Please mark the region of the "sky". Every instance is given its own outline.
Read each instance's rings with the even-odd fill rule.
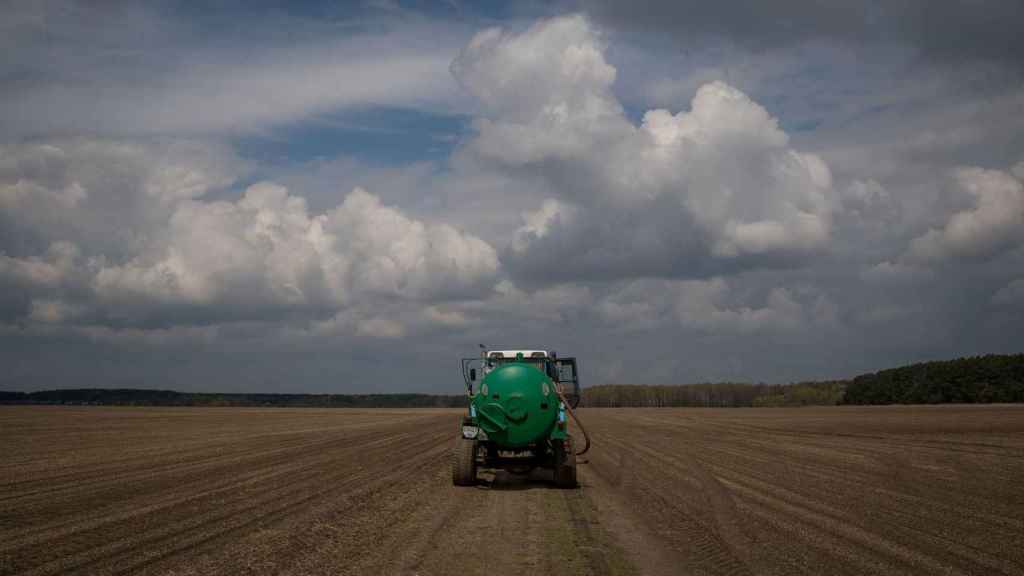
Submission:
[[[0,2],[0,364],[0,390],[124,387],[230,392],[462,392],[459,358],[477,355],[479,343],[494,348],[544,348],[578,358],[583,384],[673,384],[713,381],[784,382],[845,377],[912,362],[988,353],[1019,353],[1024,332],[1024,37],[1018,29],[1024,10],[1018,0],[860,2],[687,0],[442,3],[376,1],[361,3],[227,2],[202,10],[193,2]]]

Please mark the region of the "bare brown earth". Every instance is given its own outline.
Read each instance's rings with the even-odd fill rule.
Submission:
[[[1024,574],[1024,406],[942,406],[773,409],[581,409],[595,446],[580,463],[581,490],[552,489],[543,475],[483,474],[476,488],[451,487],[449,457],[459,410],[367,410],[48,407],[0,407],[0,574],[728,574]]]

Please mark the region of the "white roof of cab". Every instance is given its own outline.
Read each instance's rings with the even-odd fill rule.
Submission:
[[[543,350],[534,350],[524,349],[522,350],[491,350],[487,352],[488,357],[494,357],[498,356],[506,358],[515,358],[517,354],[522,353],[524,358],[539,357],[548,357],[549,355],[547,351]]]

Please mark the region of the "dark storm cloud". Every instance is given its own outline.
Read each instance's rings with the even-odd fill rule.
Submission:
[[[829,2],[817,0],[786,0],[770,2],[755,0],[727,0],[714,2],[659,0],[643,0],[627,3],[610,0],[584,0],[581,5],[601,24],[610,28],[639,32],[660,31],[688,44],[717,36],[753,49],[777,47],[809,40],[832,39],[847,43],[854,49],[866,44],[883,43],[907,44],[919,49],[923,58],[946,60],[978,59],[1003,62],[1016,66],[1024,66],[1024,35],[1020,34],[1020,24],[1023,8],[1018,0],[935,1],[931,0],[874,0],[863,2]]]

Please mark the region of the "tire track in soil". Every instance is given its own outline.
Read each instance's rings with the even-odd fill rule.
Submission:
[[[695,555],[713,559],[717,552],[698,534],[682,525],[688,517],[731,544],[751,572],[761,574],[1024,574],[1020,536],[1024,520],[1024,485],[1011,480],[1024,476],[1024,406],[950,407],[916,407],[837,409],[700,410],[674,409],[582,411],[597,446],[591,460],[605,487],[633,513],[633,524],[647,525],[663,545],[680,551],[679,569],[695,573],[730,573],[726,565],[697,561]],[[897,476],[876,464],[878,455],[900,454]],[[904,413],[913,417],[912,425],[900,419]]]
[[[372,490],[380,486],[387,486],[394,483],[397,478],[405,476],[417,467],[406,463],[383,476],[375,476],[371,473],[347,477],[341,482],[329,488],[308,494],[298,499],[277,499],[273,508],[268,512],[258,513],[244,524],[203,536],[197,540],[175,543],[177,548],[142,563],[138,563],[116,572],[121,574],[134,573],[167,558],[173,557],[183,551],[200,552],[204,549],[209,549],[211,545],[223,541],[226,537],[257,525],[279,523],[293,516],[308,513],[312,503],[325,500],[332,497],[336,498],[338,493]],[[255,510],[259,506],[252,506],[247,511]]]
[[[148,492],[163,492],[168,482],[180,485],[194,483],[205,488],[209,477],[230,478],[229,473],[240,468],[257,470],[279,464],[294,465],[296,460],[300,460],[339,443],[357,443],[374,435],[373,431],[359,435],[339,438],[334,435],[321,439],[307,439],[292,446],[268,446],[257,444],[255,438],[239,446],[235,442],[221,447],[214,456],[193,455],[193,461],[162,463],[151,461],[137,461],[142,470],[111,468],[103,479],[63,484],[49,490],[10,494],[1,516],[11,522],[17,522],[18,517],[42,516],[61,519],[59,524],[72,524],[75,517],[62,512],[64,506],[90,510],[88,517],[94,519],[98,507],[103,505],[120,506],[119,500],[126,494],[125,486],[131,486],[129,497],[144,498]],[[58,525],[35,526],[31,531],[20,531],[17,538],[28,538],[35,532],[49,532],[57,529]],[[241,452],[223,454],[223,450],[241,450]],[[159,460],[166,461],[164,453],[159,453]],[[66,492],[58,497],[53,493]],[[90,501],[98,503],[94,507]]]
[[[1024,550],[1019,545],[1024,518],[1024,473],[1024,407],[704,410],[696,409],[580,410],[595,443],[579,469],[580,490],[555,490],[540,473],[525,477],[502,473],[484,478],[478,487],[452,487],[448,457],[460,411],[235,410],[97,410],[21,407],[1,410],[0,460],[17,463],[10,482],[0,484],[0,574],[121,573],[191,576],[216,573],[305,574],[570,574],[1024,574]],[[68,433],[68,445],[54,442]]]
[[[303,462],[306,456],[320,454],[325,444],[337,442],[317,442],[315,447],[301,446],[291,454],[285,453],[273,461],[262,462],[257,459],[247,463],[247,467],[254,468],[236,475],[229,475],[236,468],[232,465],[206,471],[210,476],[189,477],[187,481],[176,474],[161,479],[162,486],[173,483],[178,491],[190,495],[183,497],[176,492],[140,507],[130,508],[126,511],[108,514],[95,510],[75,518],[25,530],[0,547],[0,551],[36,544],[41,540],[52,540],[58,538],[66,538],[84,530],[94,530],[109,524],[126,522],[143,515],[163,512],[199,500],[211,498],[226,492],[272,481],[280,477],[305,473],[323,466],[322,462]],[[67,499],[75,501],[79,491],[87,491],[88,486],[83,486]],[[115,477],[119,486],[127,481],[120,475]],[[146,491],[139,494],[133,494],[132,498],[145,497]],[[346,441],[357,443],[363,438],[354,438]],[[210,475],[219,479],[211,484]],[[115,486],[112,490],[124,490]],[[78,499],[79,505],[83,504],[82,499]],[[115,502],[114,507],[123,507]],[[112,483],[110,477],[105,482]],[[238,460],[250,460],[243,457]]]
[[[348,480],[334,489],[311,495],[299,501],[291,501],[269,513],[251,521],[244,528],[250,528],[256,523],[279,526],[278,531],[287,530],[280,525],[295,516],[308,516],[313,503],[332,499],[336,502],[341,500],[350,504],[359,497],[377,491],[390,491],[412,472],[418,469],[418,462],[397,467],[385,476],[375,478],[370,474]],[[314,538],[303,542],[302,546],[290,549],[276,544],[272,565],[280,568],[287,565],[288,560],[304,554],[308,556],[317,549]],[[194,553],[213,548],[210,544],[222,542],[224,538],[240,530],[231,530],[221,534],[219,533],[201,541],[203,548],[195,545],[183,544],[179,549],[169,551],[159,558],[140,566],[147,567],[175,556],[183,550]],[[330,512],[344,516],[348,510],[347,506],[334,504]],[[291,541],[302,540],[287,532],[284,539]],[[137,566],[122,573],[136,573],[139,567]],[[310,572],[303,570],[300,574]]]
[[[186,519],[165,521],[166,528],[150,530],[144,538],[132,538],[126,534],[113,544],[89,549],[84,554],[87,559],[77,563],[65,557],[52,564],[27,572],[31,574],[46,574],[86,570],[92,572],[106,564],[111,566],[109,571],[115,574],[135,571],[185,550],[195,550],[262,523],[278,521],[293,513],[301,512],[305,505],[330,494],[369,481],[373,471],[351,475],[346,472],[311,482],[288,483],[279,488],[259,493],[254,497],[235,497],[236,504],[223,505],[214,512],[193,516],[186,514]],[[377,449],[384,450],[403,440],[401,435],[380,443]],[[96,536],[107,540],[112,535],[104,534]],[[192,507],[203,506],[195,502]]]
[[[967,522],[972,514],[964,509],[935,523],[934,516],[938,514],[944,515],[948,507],[943,498],[931,501],[875,486],[875,491],[885,491],[890,501],[902,499],[909,503],[904,509],[883,509],[870,513],[870,522],[853,521],[843,510],[822,501],[823,495],[820,490],[815,490],[816,497],[808,498],[806,493],[798,494],[779,484],[778,480],[755,469],[732,465],[734,461],[712,457],[706,464],[722,475],[738,497],[773,500],[776,516],[790,515],[807,528],[817,530],[821,533],[841,534],[846,546],[882,557],[895,566],[916,566],[932,573],[941,571],[952,574],[970,572],[969,568],[957,569],[956,566],[974,564],[997,570],[1000,563],[987,556],[976,548],[966,554],[955,552],[964,548],[929,529],[913,526],[930,525],[940,529],[947,522]],[[918,540],[929,540],[931,552],[926,554],[914,549]],[[992,532],[998,530],[999,523],[978,526],[978,530]],[[894,518],[914,520],[909,525],[892,522]],[[826,485],[835,489],[838,478]],[[934,545],[944,541],[951,544]],[[926,510],[927,516],[917,511]]]
[[[551,574],[585,575],[634,574],[615,554],[617,549],[598,524],[593,509],[583,491],[557,489],[552,485],[550,474],[535,472],[527,476],[482,471],[479,484],[473,487],[453,487],[446,459],[444,467],[435,474],[429,487],[421,492],[433,496],[433,501],[394,521],[380,544],[383,549],[399,550],[396,561],[384,562],[370,555],[359,567],[367,573],[436,575]],[[609,553],[618,563],[606,561]],[[423,502],[417,495],[411,500]]]
[[[148,565],[184,552],[193,553],[212,543],[231,539],[234,535],[263,525],[277,523],[291,515],[304,513],[311,503],[354,485],[358,487],[370,484],[379,469],[362,470],[359,463],[354,474],[345,468],[332,468],[331,463],[354,459],[363,451],[364,460],[370,450],[374,460],[382,462],[393,459],[415,461],[417,454],[429,453],[430,445],[442,441],[436,430],[432,436],[408,430],[408,423],[398,430],[381,420],[375,440],[336,446],[333,450],[321,450],[318,459],[299,458],[296,462],[286,457],[277,462],[285,466],[261,476],[262,468],[257,468],[256,480],[249,485],[226,482],[223,474],[212,479],[238,491],[226,496],[218,490],[197,494],[190,487],[170,486],[164,504],[141,512],[129,509],[128,516],[102,519],[89,529],[73,533],[55,531],[48,540],[14,549],[9,546],[4,550],[1,565],[7,573],[62,573],[74,571],[94,573],[116,573],[122,570],[136,571]],[[401,466],[385,480],[413,471]],[[225,472],[231,481],[229,468]],[[437,428],[432,422],[428,429]]]
[[[618,492],[607,496],[611,498],[621,498],[618,508],[640,510],[645,514],[632,523],[646,523],[654,527],[653,536],[661,541],[661,546],[674,551],[671,556],[677,564],[676,568],[695,574],[751,575],[744,558],[746,551],[742,554],[736,550],[748,542],[737,527],[740,521],[735,518],[736,511],[727,494],[723,494],[720,484],[697,466],[689,468],[680,468],[672,464],[672,458],[648,448],[641,443],[628,442],[611,435],[602,434],[594,438],[605,448],[602,452],[627,454],[632,470],[622,473],[629,474],[630,491],[624,494]],[[610,464],[601,464],[596,453],[592,458],[594,472],[605,478]],[[658,472],[670,469],[677,473],[661,477]],[[663,571],[664,565],[654,564],[649,568],[654,571]],[[666,486],[665,478],[671,480]]]

